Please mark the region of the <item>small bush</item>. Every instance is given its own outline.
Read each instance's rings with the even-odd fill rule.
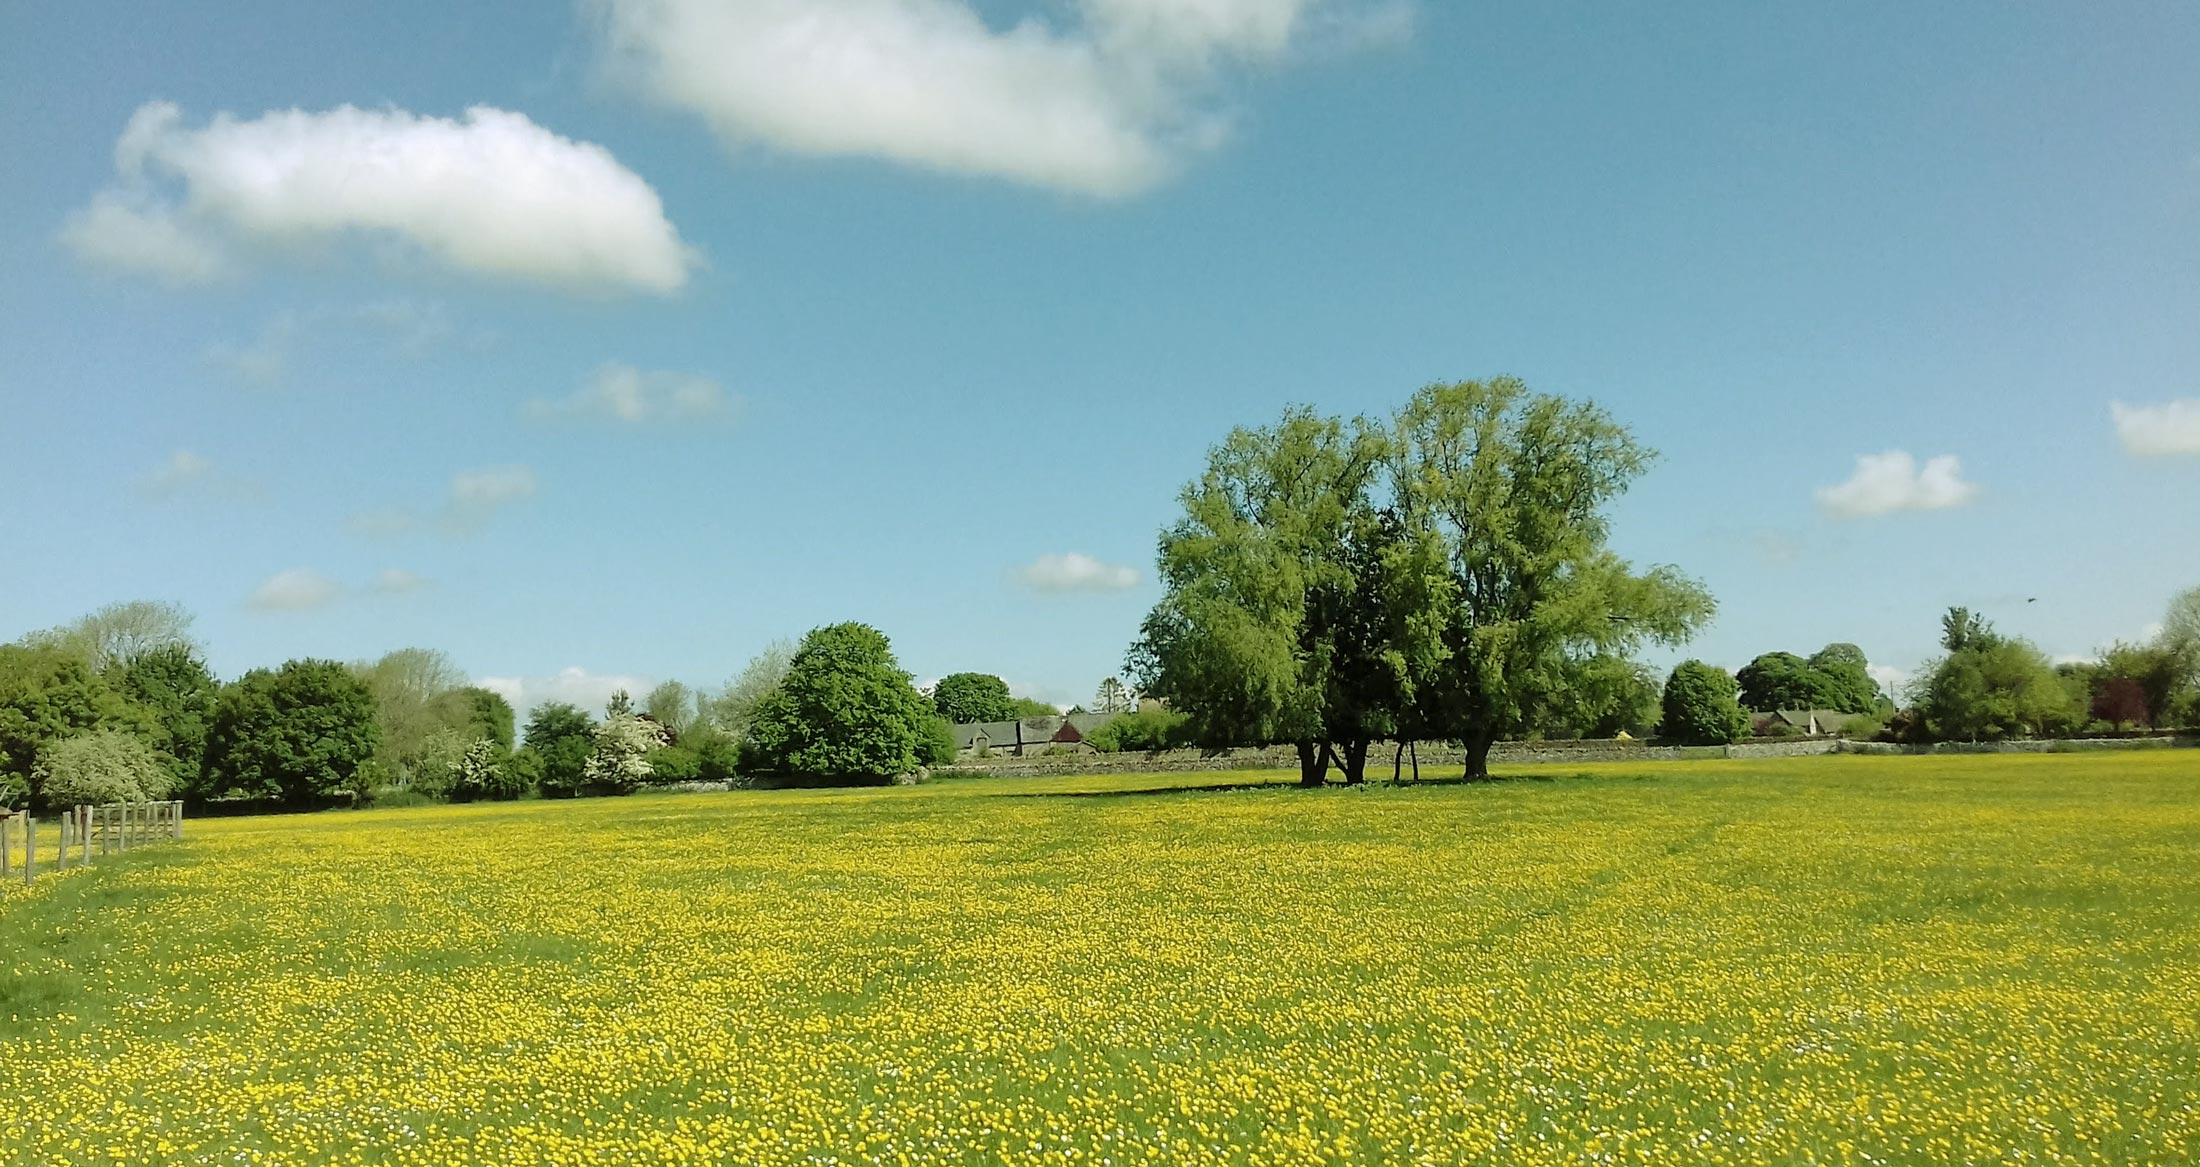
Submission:
[[[956,760],[958,750],[953,726],[943,718],[933,718],[927,730],[926,738],[920,743],[920,759],[926,767],[938,767],[950,765]]]
[[[1188,720],[1185,715],[1167,710],[1150,710],[1119,716],[1098,727],[1085,737],[1086,744],[1103,753],[1128,752],[1152,752],[1180,747],[1188,744]]]
[[[409,808],[436,805],[439,800],[414,789],[392,785],[380,785],[369,790],[362,804],[377,809]]]

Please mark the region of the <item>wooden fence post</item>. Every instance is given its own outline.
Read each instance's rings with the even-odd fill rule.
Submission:
[[[31,883],[35,874],[35,820],[27,813],[23,816],[25,845],[25,852],[23,868],[23,877],[26,885]]]
[[[57,863],[57,870],[65,871],[68,865],[70,848],[73,841],[73,812],[64,811],[60,823],[60,845]]]
[[[179,799],[173,802],[174,812],[174,830],[173,837],[178,841],[182,841],[183,835],[184,801]]]
[[[10,812],[0,812],[0,875],[8,874],[12,861],[12,839],[14,815]]]

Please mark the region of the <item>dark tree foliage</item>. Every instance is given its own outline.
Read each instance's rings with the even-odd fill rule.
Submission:
[[[555,702],[539,706],[531,713],[525,728],[525,748],[520,752],[529,757],[520,765],[535,786],[550,796],[569,796],[578,792],[585,784],[584,768],[593,748],[593,737],[596,724],[591,716],[571,704]]]
[[[297,804],[339,796],[360,796],[362,772],[375,754],[380,739],[374,700],[366,686],[348,668],[332,660],[292,660],[275,670],[255,669],[221,691],[210,722],[199,792],[204,797],[236,796],[271,799]]]
[[[1677,666],[1667,680],[1663,696],[1662,736],[1693,744],[1725,744],[1740,740],[1749,732],[1750,718],[1738,703],[1739,687],[1734,677],[1721,668],[1692,659]]]
[[[934,688],[932,696],[933,703],[940,716],[952,724],[964,724],[1005,721],[1017,716],[1008,685],[998,676],[964,671],[941,678]]]
[[[114,682],[121,694],[144,710],[152,726],[147,743],[159,751],[173,776],[175,789],[186,789],[195,784],[203,768],[204,749],[209,723],[221,687],[193,646],[185,643],[169,643],[141,651],[112,670]]]
[[[1780,651],[1761,654],[1734,675],[1740,689],[1740,703],[1747,709],[1761,711],[1830,707],[1828,689],[1823,680],[1804,659],[1791,653]]]
[[[1859,646],[1848,643],[1837,642],[1827,645],[1808,659],[1808,666],[1820,677],[1825,699],[1824,707],[1850,713],[1869,713],[1883,710],[1888,704],[1869,672],[1869,660]]]
[[[2120,728],[2151,724],[2152,715],[2145,690],[2140,683],[2128,677],[2110,676],[2099,681],[2093,690],[2089,713],[2093,718]]]
[[[40,780],[36,768],[42,752],[51,745],[76,734],[110,727],[144,737],[152,733],[147,715],[120,694],[76,653],[62,646],[0,645],[0,804],[18,804],[35,797]]]
[[[895,660],[888,639],[876,629],[856,622],[813,629],[797,649],[782,684],[758,705],[739,759],[744,774],[801,776],[837,780],[880,780],[916,772],[923,763],[925,744],[937,715]]]
[[[496,692],[476,686],[469,686],[452,691],[446,698],[462,713],[459,727],[468,740],[489,740],[505,751],[511,751],[515,742],[515,712],[507,700]]]

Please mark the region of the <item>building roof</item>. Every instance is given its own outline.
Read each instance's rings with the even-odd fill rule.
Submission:
[[[1070,742],[1081,741],[1095,729],[1122,715],[1107,713],[1079,713],[1064,715],[1044,716],[1006,721],[960,724],[953,727],[958,749],[973,749],[982,737],[989,748],[1014,747],[1019,741],[1026,746],[1041,746],[1055,741]],[[1065,726],[1070,728],[1072,736],[1061,736]]]

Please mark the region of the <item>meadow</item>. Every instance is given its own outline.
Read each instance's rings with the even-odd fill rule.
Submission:
[[[190,822],[186,841],[0,894],[0,1158],[50,1164],[452,1164],[2183,1163],[2200,1152],[2200,751],[2085,756],[1811,759],[1538,769],[1488,783],[1294,791],[1284,775],[946,781],[916,788],[649,796]]]

